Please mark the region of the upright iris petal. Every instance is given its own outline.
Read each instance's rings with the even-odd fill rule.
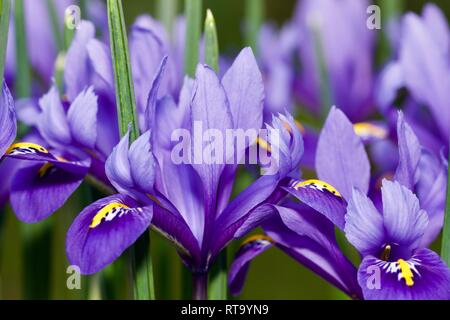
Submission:
[[[16,136],[16,118],[14,108],[14,102],[10,92],[5,82],[2,82],[2,93],[0,99],[0,128],[2,128],[0,134],[0,157],[2,157],[9,148]]]

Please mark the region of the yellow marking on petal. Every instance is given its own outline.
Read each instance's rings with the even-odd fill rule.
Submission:
[[[267,241],[271,243],[274,243],[274,240],[268,236],[260,234],[258,235],[250,236],[250,237],[246,239],[242,242],[241,247],[246,245],[252,242],[257,241]]]
[[[162,205],[158,199],[154,196],[150,194],[147,193],[146,196],[159,205],[162,206]]]
[[[414,285],[413,276],[414,278],[414,276],[408,263],[402,259],[399,259],[397,262],[400,268],[403,278],[405,279],[406,285],[410,287]]]
[[[268,142],[260,137],[259,138],[258,136],[256,141],[259,146],[264,149],[268,151],[269,152],[271,152],[271,147]]]
[[[128,209],[129,207],[121,203],[111,203],[104,207],[99,211],[96,214],[93,219],[91,223],[90,228],[94,228],[98,226],[101,222],[103,218],[105,218],[108,214],[110,212],[114,209],[117,208],[121,208]]]
[[[16,143],[10,146],[6,152],[7,155],[11,153],[15,150],[21,148],[28,148],[35,149],[43,153],[49,153],[49,151],[45,148],[37,144],[25,142],[18,142],[20,143]]]
[[[47,172],[50,169],[55,165],[47,161],[40,169],[39,168],[38,174],[41,179]],[[60,156],[55,156],[55,158],[59,161],[63,162],[67,162],[68,161],[64,158]]]
[[[298,120],[294,120],[294,122],[296,126],[300,131],[303,136],[305,132],[305,129],[303,125]],[[292,129],[289,123],[290,122],[284,121],[283,124],[287,131],[292,134]]]
[[[307,186],[312,185],[316,185],[323,188],[327,190],[336,196],[341,197],[343,196],[338,192],[338,190],[329,184],[324,182],[320,180],[314,179],[309,179],[311,180],[307,180],[297,183],[294,187],[294,189],[296,189]]]
[[[380,126],[378,126],[374,124],[366,122],[361,122],[360,123],[356,123],[353,127],[356,134],[361,137],[365,138],[366,137],[373,137],[381,139],[385,139],[388,135],[388,133],[386,129]]]
[[[381,260],[386,261],[388,261],[390,256],[391,251],[391,247],[390,245],[386,245],[386,246],[383,251],[381,255]]]
[[[54,166],[53,165],[52,163],[46,163],[39,169],[38,174],[41,179],[48,171],[50,169]]]

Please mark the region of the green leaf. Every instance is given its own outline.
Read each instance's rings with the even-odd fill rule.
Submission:
[[[442,259],[446,262],[447,266],[450,266],[450,151],[449,149],[449,154],[448,161],[449,159],[448,168],[448,172],[447,193],[446,204],[444,224],[442,238],[441,255]]]
[[[130,249],[132,268],[134,276],[133,278],[134,284],[134,295],[137,300],[155,300],[153,272],[153,265],[150,253],[150,230],[146,231]]]
[[[313,32],[313,36],[315,52],[317,57],[317,66],[319,71],[320,77],[320,91],[322,99],[321,114],[321,120],[326,118],[331,107],[334,103],[333,93],[331,87],[330,79],[323,45],[322,40],[321,31],[321,27],[320,23],[314,21],[310,24]]]
[[[382,0],[378,0],[377,3],[379,5],[382,15],[382,32],[378,32],[378,45],[376,55],[377,64],[382,67],[386,62],[393,54],[396,48],[393,48],[389,39],[389,24],[400,16],[405,10],[405,0],[394,0],[388,1]]]
[[[228,286],[227,281],[227,249],[225,248],[219,255],[211,270],[209,278],[208,299],[213,300],[227,300],[227,290]]]
[[[70,46],[75,35],[76,29],[72,24],[72,21],[73,17],[67,12],[65,13],[64,22],[64,50],[67,52],[70,47]]]
[[[157,14],[158,20],[162,22],[164,25],[170,37],[172,34],[172,32],[175,19],[177,14],[178,6],[178,0],[157,0]]]
[[[54,0],[47,0],[47,9],[49,14],[50,20],[51,25],[55,42],[59,51],[65,50],[64,49],[64,37],[60,29],[60,23],[58,18],[58,14],[55,5]]]
[[[198,63],[199,52],[198,52],[201,29],[202,4],[202,0],[185,0],[185,15],[187,20],[186,23],[186,33],[185,40],[186,38],[185,53],[185,73],[191,77],[195,76],[196,67]]]
[[[138,137],[139,132],[136,115],[136,106],[129,54],[127,34],[122,4],[122,0],[108,0],[107,5],[109,28],[115,80],[115,86],[119,126],[121,136],[125,135],[128,129],[129,124],[131,124],[130,140],[133,141]]]
[[[214,17],[211,11],[208,8],[206,16],[204,29],[205,39],[205,60],[206,64],[213,68],[218,74],[219,68],[219,47],[218,42],[217,31]]]
[[[10,8],[10,0],[0,0],[0,78],[3,78],[5,61],[8,35],[9,26]]]
[[[15,36],[16,54],[16,94],[18,98],[29,97],[31,92],[31,66],[29,60],[27,46],[26,30],[24,10],[24,4],[23,0],[16,0],[14,7]]]
[[[129,125],[131,125],[130,140],[133,141],[137,139],[139,132],[136,115],[136,105],[131,66],[129,56],[128,42],[125,22],[121,0],[107,0],[108,17],[111,47],[114,69],[116,97],[120,133],[123,137],[128,130]],[[154,284],[152,262],[150,252],[150,240],[147,232],[130,248],[129,261],[132,273],[134,292],[135,299],[154,299]]]
[[[245,0],[245,13],[246,17],[245,20],[245,24],[246,44],[250,46],[257,56],[258,48],[258,38],[260,29],[263,21],[264,13],[264,0]]]
[[[222,251],[212,269],[209,278],[209,283],[208,298],[215,300],[225,300],[227,297],[227,253],[226,249]],[[219,49],[216,25],[214,17],[211,11],[208,9],[207,11],[204,28],[205,40],[205,63],[218,72],[219,70]]]

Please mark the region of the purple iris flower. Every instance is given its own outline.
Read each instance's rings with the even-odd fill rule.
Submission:
[[[64,58],[64,102],[60,101],[58,93],[55,87],[37,103],[32,100],[23,101],[18,107],[17,113],[20,120],[34,129],[32,136],[25,137],[23,141],[11,147],[6,156],[26,160],[31,167],[30,159],[35,161],[33,168],[16,162],[15,168],[8,173],[11,183],[8,187],[13,208],[20,219],[27,222],[37,222],[47,217],[61,207],[87,176],[110,190],[111,186],[104,172],[105,161],[119,141],[119,134],[114,89],[113,69],[109,46],[106,42],[95,38],[96,32],[94,24],[83,20],[79,25],[71,45]],[[145,120],[147,104],[154,104],[162,95],[171,95],[175,96],[182,84],[182,51],[180,55],[182,38],[171,42],[162,25],[148,16],[140,16],[132,27],[130,34],[130,51],[140,127],[144,133],[148,128],[148,124]],[[160,68],[160,61],[170,53],[165,64],[166,75],[155,83],[154,96],[150,91]],[[184,21],[180,18],[177,24],[178,34],[184,30]],[[22,201],[29,196],[32,201]]]
[[[57,40],[52,27],[52,18],[49,12],[49,1],[43,0],[24,0],[25,27],[27,44],[29,55],[30,63],[39,81],[33,83],[34,95],[39,96],[45,92],[51,84],[52,78],[54,76],[55,66],[58,54]],[[9,31],[5,69],[5,76],[6,80],[11,87],[14,82],[16,71],[15,35],[14,16],[11,16]],[[103,32],[107,32],[107,18],[105,5],[101,1],[95,0],[87,2],[86,10],[87,15],[95,21]],[[65,10],[71,5],[78,5],[80,1],[72,0],[52,0],[51,2],[54,6],[58,27],[59,30],[64,30],[64,26]],[[79,17],[83,19],[87,19],[87,17]]]
[[[443,148],[448,148],[450,132],[449,126],[450,120],[450,110],[448,103],[450,96],[449,90],[450,84],[450,31],[445,16],[435,4],[426,4],[421,17],[413,13],[408,13],[401,19],[397,42],[398,51],[394,59],[386,65],[380,77],[377,99],[382,111],[389,117],[393,111],[393,106],[400,89],[406,88],[408,94],[402,105],[407,119],[417,134],[422,144],[437,155],[441,152]]]
[[[157,99],[149,99],[147,114],[148,127],[152,130],[144,133],[129,147],[128,136],[124,137],[116,147],[106,163],[106,173],[119,194],[101,200],[89,206],[76,218],[67,235],[67,254],[70,262],[80,266],[82,273],[90,274],[97,272],[113,261],[145,231],[151,224],[166,237],[175,243],[184,262],[194,274],[205,275],[218,253],[234,238],[245,234],[266,217],[264,211],[256,210],[260,205],[278,201],[283,194],[276,186],[297,168],[303,151],[303,143],[300,133],[291,117],[282,115],[273,118],[267,139],[260,143],[269,150],[279,150],[278,155],[271,151],[271,156],[278,159],[278,168],[270,175],[263,175],[231,201],[230,197],[237,168],[237,164],[221,164],[217,162],[192,162],[176,164],[171,156],[175,143],[170,139],[175,129],[183,128],[194,137],[195,123],[201,123],[204,130],[212,129],[223,134],[228,130],[262,129],[263,105],[264,95],[262,78],[251,50],[247,48],[242,51],[221,80],[208,66],[198,65],[195,80],[186,78],[176,103],[170,94]],[[152,97],[158,96],[159,82],[164,79],[167,62],[166,57],[162,62],[150,93]],[[234,148],[235,155],[243,155],[253,141]],[[270,132],[280,132],[280,139],[274,139]]]
[[[301,205],[288,203],[273,208],[280,229],[274,232],[273,223],[263,226],[269,237],[244,244],[230,270],[230,285],[236,294],[240,291],[250,260],[273,244],[329,281],[351,297],[370,299],[450,299],[450,271],[436,254],[425,248],[439,233],[443,223],[442,215],[445,196],[445,173],[443,185],[438,179],[431,181],[428,173],[433,171],[421,171],[422,166],[429,162],[429,153],[422,149],[415,134],[399,112],[397,128],[399,160],[393,183],[385,179],[382,183],[382,202],[372,202],[366,195],[375,193],[370,187],[370,164],[361,139],[356,133],[352,124],[341,111],[333,108],[321,133],[316,156],[316,169],[320,180],[292,181],[286,190],[301,201]],[[343,257],[335,243],[333,225],[340,229],[361,254],[363,259],[358,271]],[[301,238],[316,245],[315,250],[308,251],[305,244],[301,242]],[[322,219],[326,222],[311,223]],[[417,197],[410,189],[417,191]]]
[[[108,184],[103,168],[106,157],[96,146],[97,142],[97,98],[92,88],[87,89],[79,94],[70,105],[61,101],[56,87],[52,87],[49,92],[40,99],[39,103],[40,109],[36,112],[34,122],[36,133],[28,136],[26,142],[13,143],[6,152],[5,157],[21,160],[18,164],[19,168],[15,171],[10,188],[10,199],[12,207],[20,220],[30,223],[37,222],[47,217],[64,204],[70,195],[76,190],[88,173],[94,178]]]
[[[297,32],[299,61],[300,65],[297,88],[300,101],[314,111],[319,111],[320,106],[323,105],[321,90],[320,62],[318,57],[322,55],[332,101],[341,108],[352,121],[360,121],[364,119],[371,113],[373,104],[373,87],[374,81],[373,66],[375,33],[366,27],[368,1],[350,0],[339,1],[331,0],[305,0],[298,2],[297,8],[293,23]],[[322,54],[317,53],[319,47],[321,48]],[[357,46],[354,39],[358,39]]]

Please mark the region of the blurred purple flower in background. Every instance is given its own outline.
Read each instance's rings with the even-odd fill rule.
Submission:
[[[373,69],[375,42],[375,33],[367,28],[367,16],[366,12],[369,2],[364,0],[346,0],[342,1],[326,0],[306,0],[298,2],[293,24],[297,33],[300,68],[298,78],[297,91],[300,101],[313,111],[318,112],[325,103],[338,105],[347,116],[353,121],[360,121],[365,119],[373,110],[374,73]],[[331,101],[324,101],[325,97],[321,88],[324,84],[329,92]],[[325,69],[327,79],[322,79],[321,67]]]
[[[24,0],[25,27],[26,41],[28,53],[28,58],[36,78],[33,84],[33,91],[34,95],[38,96],[44,93],[50,86],[55,73],[55,66],[58,54],[62,49],[58,47],[61,41],[64,41],[63,37],[65,10],[71,5],[80,3],[75,0],[60,0],[51,2],[38,0]],[[12,14],[10,22],[5,70],[5,78],[8,84],[13,88],[16,78],[16,57],[14,16]],[[92,19],[102,31],[107,33],[107,18],[105,5],[100,0],[95,0],[87,2],[86,11],[87,17],[80,17],[83,19]],[[55,33],[54,28],[62,31]],[[51,13],[51,5],[55,13]],[[56,22],[56,26],[51,25]]]
[[[438,155],[442,152],[443,148],[448,149],[450,132],[450,108],[448,104],[450,97],[450,31],[445,17],[438,7],[433,4],[426,4],[421,17],[411,12],[407,14],[401,20],[400,29],[397,41],[398,51],[394,59],[386,65],[380,77],[377,98],[381,111],[389,117],[396,99],[398,91],[403,88],[407,89],[408,94],[403,104],[405,116],[417,134],[422,144],[431,151]]]

